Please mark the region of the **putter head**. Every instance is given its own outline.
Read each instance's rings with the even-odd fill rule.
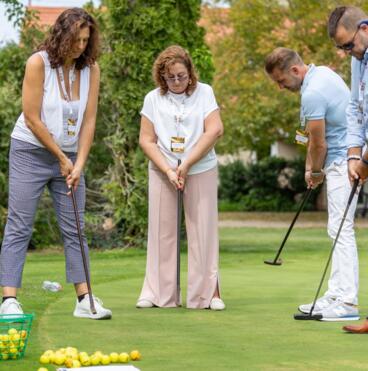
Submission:
[[[280,259],[275,260],[277,261],[273,260],[264,260],[264,263],[270,265],[278,266],[282,265],[282,260]]]
[[[297,313],[299,314],[294,314],[294,319],[297,320],[320,320],[322,319],[322,315],[320,314],[312,314],[312,315],[309,313]]]

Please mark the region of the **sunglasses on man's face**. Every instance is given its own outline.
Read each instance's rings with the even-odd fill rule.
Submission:
[[[352,40],[348,42],[343,44],[344,45],[336,45],[336,48],[346,51],[351,51],[355,46],[355,38],[360,28],[360,25],[359,25],[353,36]]]
[[[351,40],[351,41],[348,42],[342,45],[336,45],[337,48],[346,51],[351,51],[355,46],[355,38],[358,32],[363,24],[368,25],[368,20],[362,20],[357,26],[357,28]]]

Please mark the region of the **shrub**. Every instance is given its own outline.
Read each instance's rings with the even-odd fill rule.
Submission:
[[[256,163],[245,166],[241,161],[236,161],[227,165],[223,165],[219,167],[220,180],[219,195],[220,202],[219,203],[221,211],[286,211],[296,209],[299,201],[306,189],[304,179],[304,161],[301,159],[291,161],[274,157],[267,157]],[[307,209],[313,209],[316,196],[316,192],[314,192],[305,207]]]

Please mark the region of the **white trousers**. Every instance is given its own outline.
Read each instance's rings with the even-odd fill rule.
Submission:
[[[359,273],[358,256],[354,228],[354,219],[358,196],[356,195],[353,199],[347,215],[332,257],[331,273],[328,283],[328,288],[326,295],[332,296],[338,298],[347,303],[358,304]],[[328,213],[328,233],[333,242],[337,234],[348,200],[351,190],[351,186],[348,177],[347,163],[343,162],[341,165],[332,164],[326,170]]]

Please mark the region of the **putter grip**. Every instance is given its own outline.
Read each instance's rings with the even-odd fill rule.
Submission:
[[[359,183],[359,179],[355,179],[353,183],[351,194],[350,194],[348,202],[349,206],[351,204],[352,200],[354,197],[358,187]]]

